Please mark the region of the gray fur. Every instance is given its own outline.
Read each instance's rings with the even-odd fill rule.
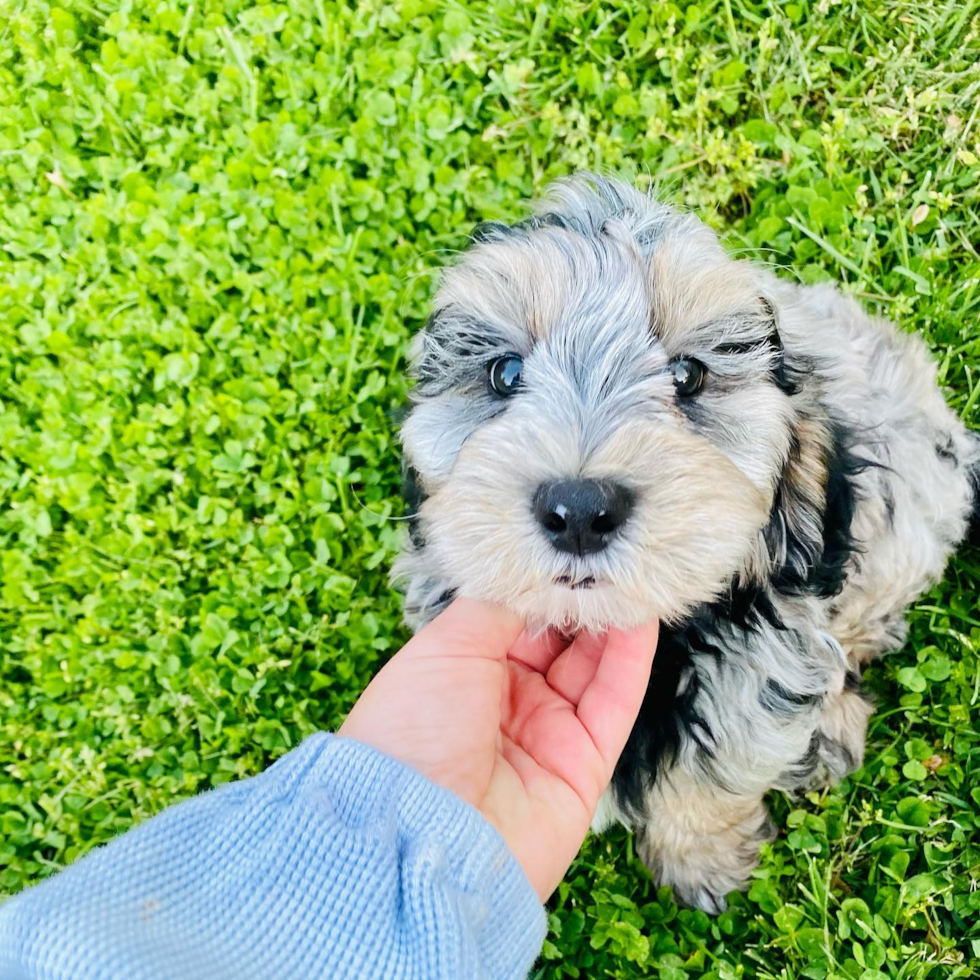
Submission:
[[[979,446],[944,403],[923,343],[866,313],[831,286],[805,287],[779,280],[767,270],[728,258],[708,227],[620,183],[583,174],[552,188],[534,219],[514,229],[493,225],[443,277],[432,320],[415,345],[416,402],[403,430],[404,450],[424,489],[417,540],[398,560],[393,574],[406,587],[406,620],[417,628],[458,592],[506,604],[538,626],[553,624],[567,630],[627,627],[656,617],[678,630],[711,612],[711,653],[693,651],[676,689],[689,708],[675,758],[645,777],[640,798],[608,797],[601,812],[635,827],[648,866],[687,903],[717,912],[729,890],[743,886],[771,829],[761,798],[773,786],[792,791],[840,779],[861,762],[869,706],[852,683],[863,662],[903,642],[905,606],[940,578],[950,553],[967,532]],[[553,550],[531,515],[532,492],[544,480],[580,476],[620,481],[636,494],[635,512],[609,549],[576,558]],[[854,506],[843,531],[856,541],[852,555],[828,559],[827,530],[841,432],[854,465],[845,478]],[[523,390],[504,402],[486,384],[486,363],[510,351],[524,357]],[[669,361],[697,357],[708,367],[708,384],[694,399],[676,397]],[[750,591],[770,612],[746,625],[717,614],[719,600]],[[578,581],[589,574],[600,582],[595,589],[573,591],[557,581]]]

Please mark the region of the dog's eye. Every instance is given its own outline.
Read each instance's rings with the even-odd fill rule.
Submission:
[[[685,397],[689,397],[699,392],[703,386],[706,373],[706,366],[701,362],[692,358],[680,358],[672,362],[672,366],[675,388],[678,394]]]
[[[523,366],[523,360],[518,354],[506,354],[491,361],[487,366],[489,384],[492,391],[502,397],[508,397],[514,394],[520,386]]]

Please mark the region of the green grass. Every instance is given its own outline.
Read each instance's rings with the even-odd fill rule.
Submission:
[[[454,254],[477,219],[516,217],[523,199],[550,179],[581,167],[639,175],[725,232],[732,247],[806,281],[833,279],[931,344],[952,404],[971,425],[980,423],[980,111],[980,2],[777,2],[459,3],[299,0],[286,4],[0,0],[0,891],[15,892],[183,796],[261,769],[313,730],[335,726],[377,666],[405,637],[385,572],[400,542],[394,410],[405,401],[404,349],[424,317],[434,269]],[[980,662],[979,555],[964,551],[942,585],[912,609],[910,644],[869,672],[879,702],[865,768],[836,791],[773,804],[784,833],[766,852],[753,887],[718,919],[678,909],[645,875],[624,832],[588,842],[551,906],[551,933],[536,975],[548,978],[907,978],[975,976],[980,966]]]

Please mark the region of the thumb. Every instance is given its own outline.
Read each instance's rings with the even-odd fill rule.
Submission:
[[[500,606],[463,597],[454,600],[450,606],[417,634],[407,645],[406,650],[411,649],[414,657],[440,657],[445,656],[486,658],[503,660],[523,630],[524,624],[522,618]]]

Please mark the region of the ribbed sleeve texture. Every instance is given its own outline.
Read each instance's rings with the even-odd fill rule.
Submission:
[[[308,980],[350,978],[377,980],[500,980],[525,977],[544,941],[545,917],[537,896],[498,833],[475,809],[402,764],[356,741],[323,734],[310,738],[259,776],[215,790],[173,807],[0,906],[0,980]]]

